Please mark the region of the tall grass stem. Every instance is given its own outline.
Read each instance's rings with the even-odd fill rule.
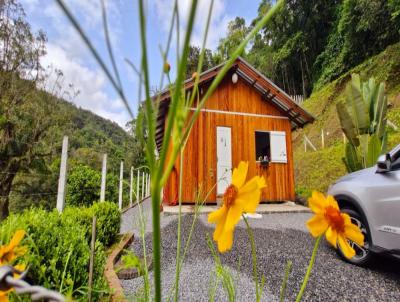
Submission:
[[[303,295],[309,279],[309,277],[311,273],[313,265],[314,265],[315,259],[320,242],[323,235],[320,235],[317,239],[315,243],[311,258],[309,263],[307,271],[303,280],[301,288],[299,292],[295,301],[298,302],[300,302]]]

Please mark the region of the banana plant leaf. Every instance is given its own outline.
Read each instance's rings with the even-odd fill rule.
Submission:
[[[347,142],[345,148],[345,158],[343,158],[343,160],[349,173],[352,172],[357,171],[363,168],[363,167],[360,156],[359,155],[356,148],[349,142]]]
[[[366,160],[366,167],[371,167],[375,165],[378,158],[381,153],[381,142],[377,135],[375,134],[374,134],[369,137],[368,148],[368,150]]]
[[[369,132],[370,120],[369,115],[369,111],[366,102],[365,102],[362,94],[362,90],[360,78],[358,74],[353,74],[352,79],[350,83],[347,87],[346,94],[346,98],[348,107],[352,109],[352,115],[355,120],[355,125],[358,129],[360,134],[365,134]]]
[[[386,130],[387,118],[387,96],[385,96],[384,91],[385,91],[385,87],[383,83],[382,82],[379,86],[378,93],[375,102],[374,114],[375,113],[374,119],[376,122],[376,127],[375,132],[380,139],[382,138]]]
[[[357,134],[355,126],[349,113],[346,107],[343,103],[337,103],[336,107],[343,132],[344,132],[347,138],[353,145],[357,146],[359,145],[359,141],[357,137]]]

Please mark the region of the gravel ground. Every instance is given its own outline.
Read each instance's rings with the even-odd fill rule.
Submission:
[[[400,301],[400,262],[387,258],[377,257],[370,268],[361,268],[346,263],[339,259],[333,249],[325,242],[320,245],[312,274],[302,301]],[[277,301],[285,266],[288,260],[293,261],[293,268],[289,278],[286,296],[286,301],[294,301],[307,267],[312,252],[314,241],[305,229],[305,221],[312,215],[303,213],[291,214],[266,214],[260,219],[249,219],[256,239],[258,263],[258,271],[266,276],[266,284],[262,301]],[[195,229],[180,279],[180,301],[208,301],[208,295],[214,263],[205,240],[206,233],[212,234],[214,228],[206,222],[206,215],[202,215],[196,225]],[[232,251],[221,256],[222,263],[230,269],[235,279],[237,301],[255,301],[254,286],[252,282],[252,271],[251,252],[244,223],[240,222],[236,228],[234,243]],[[163,215],[161,220],[162,226],[162,283],[164,300],[168,295],[168,290],[174,284],[175,268],[177,216],[169,215]],[[124,214],[121,231],[133,230],[137,234],[136,222],[139,208],[135,207]],[[141,278],[130,280],[120,280],[127,295],[131,296],[143,287]],[[146,238],[147,251],[151,253],[151,227],[150,202],[146,201],[142,205],[149,222]],[[187,238],[193,215],[184,215],[182,220],[183,240]],[[131,247],[139,256],[142,252],[142,247],[137,236]],[[228,301],[224,292],[220,287],[216,296],[216,301]]]

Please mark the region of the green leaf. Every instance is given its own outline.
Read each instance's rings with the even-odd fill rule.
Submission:
[[[377,95],[374,106],[374,119],[376,122],[376,127],[375,132],[377,135],[381,140],[386,130],[387,116],[387,98],[385,94],[385,87],[383,83],[380,83]]]
[[[358,154],[357,149],[349,142],[346,143],[345,152],[345,158],[342,159],[345,163],[348,172],[353,172],[361,169],[362,167],[361,159],[359,155]]]
[[[356,131],[355,126],[350,115],[347,110],[346,106],[342,103],[338,103],[336,106],[338,114],[342,129],[345,134],[347,138],[353,145],[358,146],[359,144],[359,140],[358,140]]]
[[[350,83],[347,87],[346,98],[348,106],[352,109],[353,117],[355,120],[356,127],[358,128],[360,134],[368,133],[370,122],[368,108],[363,98],[361,86],[360,78],[358,74],[352,74],[352,79]]]
[[[378,136],[374,134],[369,137],[368,150],[366,160],[366,165],[367,167],[371,167],[374,166],[381,152],[381,142],[378,137]]]
[[[359,152],[360,154],[362,164],[362,168],[366,168],[368,167],[367,164],[368,148],[369,142],[369,136],[368,134],[364,134],[359,136],[360,144]]]

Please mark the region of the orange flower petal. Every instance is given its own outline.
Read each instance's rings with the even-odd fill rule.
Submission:
[[[228,231],[232,230],[233,231],[236,225],[239,221],[242,214],[243,210],[240,205],[239,205],[235,203],[229,209],[225,223],[224,231]]]
[[[364,244],[364,236],[361,232],[359,228],[355,225],[353,224],[349,224],[351,225],[345,225],[345,227],[344,236],[354,242],[360,246],[363,246]]]
[[[208,222],[211,223],[215,223],[213,224],[219,223],[224,217],[225,219],[228,211],[228,208],[227,208],[224,203],[220,208],[212,212],[208,215]]]
[[[248,162],[241,161],[238,166],[239,167],[235,168],[232,174],[232,184],[236,186],[239,190],[244,184],[247,176],[248,168]]]
[[[338,243],[341,249],[341,250],[346,258],[350,259],[354,257],[355,256],[355,252],[353,248],[351,248],[351,247],[346,239],[340,234],[339,233],[338,239]]]
[[[216,225],[215,230],[213,234],[213,240],[217,242],[220,238],[223,232],[226,218],[224,218],[223,221],[222,221],[217,224]]]
[[[308,229],[312,235],[313,237],[317,237],[324,233],[327,229],[329,226],[327,221],[324,216],[320,215],[315,215],[315,216],[308,220],[306,224]]]
[[[328,201],[327,203],[325,196],[321,193],[316,191],[313,191],[312,195],[308,200],[308,205],[311,210],[316,214],[322,214],[325,210],[325,209],[328,205]]]
[[[334,208],[338,210],[340,210],[337,202],[333,196],[329,195],[330,196],[327,196],[326,200],[328,204],[328,206],[332,206]]]
[[[7,302],[9,301],[8,297],[8,293],[12,291],[13,290],[8,290],[6,291],[0,291],[0,302]]]
[[[9,244],[9,246],[11,249],[17,246],[23,238],[25,234],[25,231],[23,230],[17,230],[14,235]]]
[[[239,190],[235,203],[240,205],[243,210],[243,212],[250,213],[254,213],[256,210],[259,204],[261,195],[261,191],[259,185],[260,179],[259,181],[258,177],[255,177],[248,182]]]
[[[224,231],[221,235],[218,241],[218,248],[219,252],[223,253],[231,249],[233,244],[233,230],[228,230],[230,231]]]
[[[337,243],[338,235],[337,231],[333,230],[332,227],[328,227],[328,228],[325,235],[327,240],[333,247],[337,248]]]

